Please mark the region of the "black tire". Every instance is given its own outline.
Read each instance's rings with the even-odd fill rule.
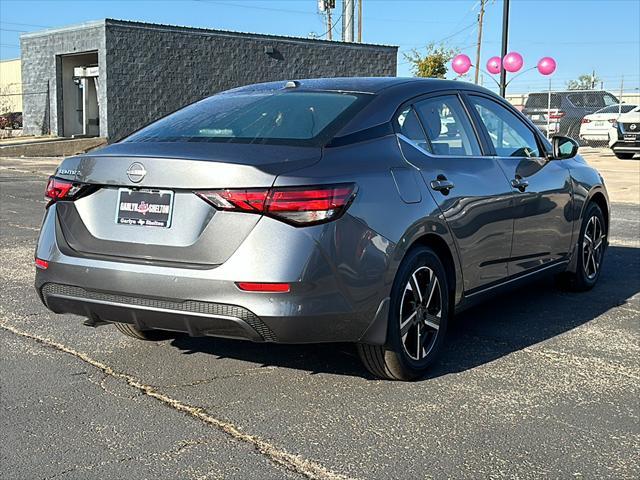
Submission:
[[[169,332],[158,330],[140,330],[132,324],[124,323],[114,323],[114,325],[118,331],[125,335],[139,340],[150,341],[157,341],[166,339],[170,336]]]
[[[629,160],[633,158],[634,154],[633,152],[614,152],[615,156],[619,159]]]
[[[579,137],[579,125],[573,125],[568,128],[566,136],[571,138],[575,140],[580,146],[584,146],[585,142],[581,139]]]
[[[559,278],[561,287],[573,291],[588,291],[594,287],[600,275],[607,243],[607,229],[601,208],[595,203],[590,203],[585,210],[578,240],[576,270],[576,272],[566,272]],[[586,231],[589,232],[585,238]]]
[[[367,370],[375,376],[382,379],[410,381],[422,377],[439,354],[446,334],[449,312],[449,288],[445,269],[439,257],[428,247],[416,247],[409,252],[401,264],[395,278],[391,294],[387,334],[387,344],[383,346],[362,344],[358,344],[359,355]],[[410,317],[414,320],[405,320],[405,334],[401,334],[401,318],[406,319]],[[418,290],[422,303],[418,304],[414,290]],[[410,350],[406,343],[414,343],[415,349]],[[416,289],[409,287],[416,284],[425,287]]]

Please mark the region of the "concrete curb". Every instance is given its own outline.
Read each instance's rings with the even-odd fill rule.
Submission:
[[[40,142],[30,142],[19,144],[13,144],[0,146],[0,157],[49,157],[68,156],[88,151],[107,144],[107,139],[98,137],[96,138],[86,138],[53,140],[48,140]]]

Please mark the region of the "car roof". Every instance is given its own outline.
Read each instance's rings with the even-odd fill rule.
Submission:
[[[475,85],[454,80],[446,80],[429,78],[385,77],[337,77],[335,78],[295,79],[261,83],[240,87],[221,93],[237,93],[255,91],[263,91],[278,90],[286,88],[287,84],[295,84],[295,88],[311,90],[354,92],[376,94],[391,87],[403,86],[408,89],[418,88],[426,93],[430,90],[459,89],[463,86],[468,87],[475,87]]]
[[[336,137],[348,135],[389,121],[399,106],[409,100],[423,95],[441,91],[469,91],[482,92],[493,96],[497,96],[486,88],[465,81],[427,78],[407,77],[338,77],[328,78],[285,80],[248,85],[219,93],[218,95],[238,94],[254,92],[287,91],[307,91],[342,92],[370,94],[374,97],[363,109],[358,112],[337,132]]]

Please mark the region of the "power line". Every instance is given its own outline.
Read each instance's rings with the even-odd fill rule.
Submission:
[[[40,28],[52,28],[51,26],[45,25],[31,24],[15,22],[6,21],[2,20],[1,22],[0,20],[0,24],[12,25],[21,26],[33,27]]]
[[[251,5],[233,3],[224,1],[212,0],[192,0],[197,2],[217,4],[232,7],[242,8],[256,10],[291,13],[296,14],[311,15],[316,16],[318,12],[309,11],[285,9],[274,7],[270,7]],[[454,21],[422,20],[410,19],[386,18],[363,16],[363,20],[372,21],[403,23],[426,24],[436,24],[457,23]]]
[[[327,35],[331,32],[333,32],[342,18],[342,15],[340,15],[334,22],[333,20],[332,26],[326,31],[322,34],[317,37],[321,38]]]

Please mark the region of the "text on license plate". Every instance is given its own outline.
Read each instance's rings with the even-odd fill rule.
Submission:
[[[118,204],[116,210],[116,223],[123,225],[147,226],[162,227],[169,227],[171,223],[173,202],[173,192],[169,190],[135,190],[124,188],[118,190]]]

